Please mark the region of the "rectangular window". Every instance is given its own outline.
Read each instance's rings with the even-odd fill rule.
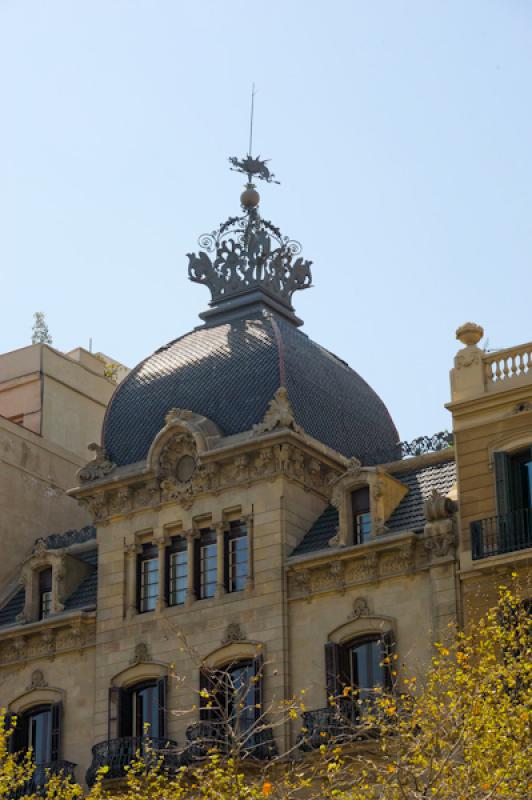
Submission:
[[[39,619],[41,620],[50,616],[52,609],[52,568],[43,569],[39,574]]]
[[[176,537],[169,548],[167,565],[168,573],[168,604],[172,606],[184,604],[186,599],[188,575],[188,564],[187,545],[186,540],[182,537]]]
[[[226,535],[226,571],[227,591],[232,592],[241,591],[245,589],[248,575],[248,535],[246,527],[239,521],[230,522],[230,528]]]
[[[159,591],[159,565],[158,550],[156,546],[150,545],[144,545],[141,553],[138,557],[138,589],[139,593],[138,602],[138,608],[141,613],[152,611],[156,609]]]
[[[200,536],[197,542],[196,554],[197,576],[197,584],[196,591],[199,599],[206,599],[214,596],[216,591],[217,577],[217,551],[216,536],[215,532],[210,529],[205,529],[200,532]]]
[[[352,492],[352,503],[353,521],[355,544],[361,544],[367,541],[371,538],[372,528],[370,508],[369,488],[367,486]]]

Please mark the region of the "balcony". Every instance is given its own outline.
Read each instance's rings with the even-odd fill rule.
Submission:
[[[49,779],[54,776],[61,775],[75,783],[75,770],[76,764],[68,761],[59,760],[52,762],[36,765],[35,770],[30,780],[19,786],[11,792],[8,793],[9,800],[17,800],[20,798],[35,795],[45,795]]]
[[[331,706],[302,713],[302,728],[297,740],[297,744],[301,750],[306,752],[316,749],[323,745],[367,740],[371,734],[371,728],[361,722],[359,710],[352,702],[348,701],[337,706]]]
[[[182,763],[188,764],[206,757],[211,750],[216,750],[222,753],[239,753],[242,758],[253,758],[259,760],[267,760],[276,756],[278,752],[271,727],[253,726],[249,734],[244,731],[236,733],[224,722],[198,722],[189,726],[186,732],[187,746],[182,755]]]
[[[532,509],[526,508],[513,511],[509,513],[471,522],[470,527],[471,535],[472,559],[477,560],[518,551],[532,547]]]
[[[122,737],[97,743],[92,748],[92,762],[86,774],[86,781],[89,786],[94,785],[99,770],[103,767],[109,768],[105,774],[105,779],[117,779],[124,778],[126,774],[126,767],[134,761],[138,752],[147,760],[157,760],[163,755],[163,769],[173,770],[179,768],[180,760],[177,751],[177,742],[164,738],[132,737]]]

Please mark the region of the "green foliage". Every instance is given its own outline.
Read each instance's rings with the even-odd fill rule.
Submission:
[[[48,326],[46,322],[44,312],[39,311],[34,313],[34,321],[32,329],[32,344],[41,343],[52,344],[52,338],[49,332]]]

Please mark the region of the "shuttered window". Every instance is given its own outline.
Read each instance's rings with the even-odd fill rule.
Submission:
[[[147,736],[154,739],[166,737],[167,695],[167,678],[163,677],[158,680],[146,682],[126,688],[111,690],[109,700],[109,738],[113,738],[113,722],[116,714],[118,733],[119,737],[136,737]]]
[[[375,694],[375,689],[391,690],[392,686],[391,664],[393,649],[393,639],[391,634],[362,637],[346,644],[326,643],[325,649],[326,685],[328,703],[337,704],[357,717]]]

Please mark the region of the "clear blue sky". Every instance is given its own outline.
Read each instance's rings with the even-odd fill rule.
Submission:
[[[493,349],[531,339],[532,253],[532,3],[528,0],[328,0],[270,0],[260,3],[213,0],[0,0],[0,237],[1,309],[0,352],[17,348],[30,342],[33,311],[45,310],[55,345],[64,350],[89,343],[131,366],[163,344],[195,326],[208,301],[208,289],[188,282],[186,253],[196,248],[197,236],[239,210],[240,176],[228,170],[227,157],[246,152],[250,83],[256,81],[256,152],[268,157],[283,185],[261,187],[263,213],[304,245],[304,254],[313,260],[314,288],[293,298],[308,334],[351,364],[384,398],[404,439],[448,427],[448,371],[457,348],[453,331],[467,319],[482,323]]]

